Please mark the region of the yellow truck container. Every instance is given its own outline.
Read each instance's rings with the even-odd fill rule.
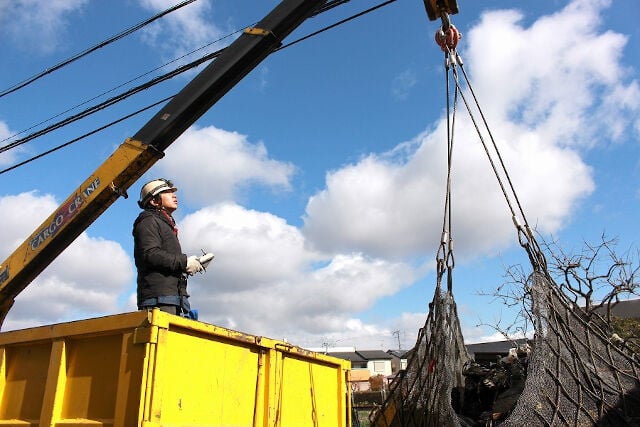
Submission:
[[[348,427],[351,422],[350,390],[348,386],[350,362],[305,350],[284,342],[247,334],[153,310],[130,313],[0,333],[0,426],[115,426],[123,427],[140,426],[233,426]]]

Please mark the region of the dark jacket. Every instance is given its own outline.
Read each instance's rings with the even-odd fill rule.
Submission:
[[[186,255],[182,253],[181,247],[172,223],[165,213],[154,209],[146,209],[139,214],[133,225],[134,247],[134,259],[138,271],[137,282],[137,294],[138,306],[144,300],[155,297],[164,296],[186,295],[186,286],[185,271],[187,259]]]

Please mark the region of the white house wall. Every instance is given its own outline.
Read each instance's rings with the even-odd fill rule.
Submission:
[[[388,376],[392,375],[391,360],[371,360],[367,362],[367,367],[371,373],[371,376],[380,375]]]

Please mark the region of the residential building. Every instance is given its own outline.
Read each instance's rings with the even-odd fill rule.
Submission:
[[[392,364],[393,356],[381,350],[356,350],[355,347],[341,347],[337,348],[308,349],[312,351],[321,352],[331,356],[351,361],[351,367],[352,387],[356,383],[360,391],[368,390],[369,386],[369,378],[373,376],[380,375],[387,377],[393,375]]]
[[[392,370],[392,374],[395,375],[398,371],[406,369],[407,365],[408,357],[410,353],[408,350],[387,350],[387,353],[392,356],[391,365]]]
[[[507,356],[511,348],[519,346],[522,346],[527,343],[528,339],[517,339],[515,340],[508,340],[491,342],[487,342],[471,344],[466,345],[467,350],[472,359],[481,364],[494,363],[500,358]]]

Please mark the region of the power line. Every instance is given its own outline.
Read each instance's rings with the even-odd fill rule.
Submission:
[[[163,11],[152,17],[133,26],[126,30],[74,55],[67,59],[28,78],[4,90],[0,91],[0,98],[16,91],[57,70],[89,54],[114,42],[129,35],[160,18],[185,6],[197,0],[185,0],[174,6]]]
[[[138,86],[98,104],[93,106],[65,119],[4,146],[0,148],[0,154],[11,149],[15,148],[52,131],[58,129],[88,116],[115,104],[137,93],[147,89],[166,80],[168,80],[205,62],[218,56],[223,51],[220,50],[200,58],[186,65],[180,67],[170,72],[155,78],[150,81]]]
[[[102,126],[84,134],[67,142],[30,158],[0,171],[0,175],[27,164],[40,158],[50,154],[74,143],[89,136],[99,132],[105,129],[132,117],[138,114],[165,102],[172,98],[174,95],[171,96],[154,103]]]
[[[318,35],[324,32],[346,23],[354,19],[358,18],[397,1],[398,0],[388,0],[375,6],[355,14],[351,16],[321,29],[282,46],[275,51],[280,50],[286,48],[303,41],[307,39]],[[335,4],[326,5],[329,8],[333,8],[346,2],[342,0],[335,0]],[[322,12],[327,11],[323,10]]]
[[[214,44],[218,43],[226,39],[243,30],[238,30],[237,32],[231,33],[205,45],[193,50],[162,65],[150,70],[131,79],[114,87],[77,104],[65,110],[13,134],[4,138],[0,142],[4,142],[33,129],[67,113],[68,113],[88,103],[106,95],[118,89],[126,86],[171,64],[179,61]],[[198,65],[202,63],[202,58],[206,60],[210,59],[220,54],[223,50],[219,50],[215,52],[204,56],[195,61]],[[2,152],[2,148],[0,148],[0,152]]]
[[[113,97],[101,103],[88,108],[75,115],[71,116],[27,136],[0,147],[0,154],[24,144],[48,133],[72,123],[113,105],[135,94],[176,76],[220,55],[225,49],[223,48],[200,58],[187,64]],[[59,150],[122,121],[127,119],[172,98],[171,96],[141,109],[96,129],[15,165],[0,171],[2,174]],[[310,34],[302,37],[275,50],[278,51],[324,32],[392,3],[397,0],[388,0],[382,3]],[[315,14],[323,12],[344,3],[349,0],[334,0],[323,9]],[[95,99],[109,92],[108,91],[93,98]],[[84,101],[80,106],[90,101]],[[77,106],[67,110],[74,110]],[[182,57],[201,49],[200,48]],[[127,85],[128,82],[119,86]],[[60,116],[63,112],[54,117]],[[141,77],[140,76],[130,82]],[[30,129],[38,125],[34,125]],[[177,59],[170,62],[175,62]]]

